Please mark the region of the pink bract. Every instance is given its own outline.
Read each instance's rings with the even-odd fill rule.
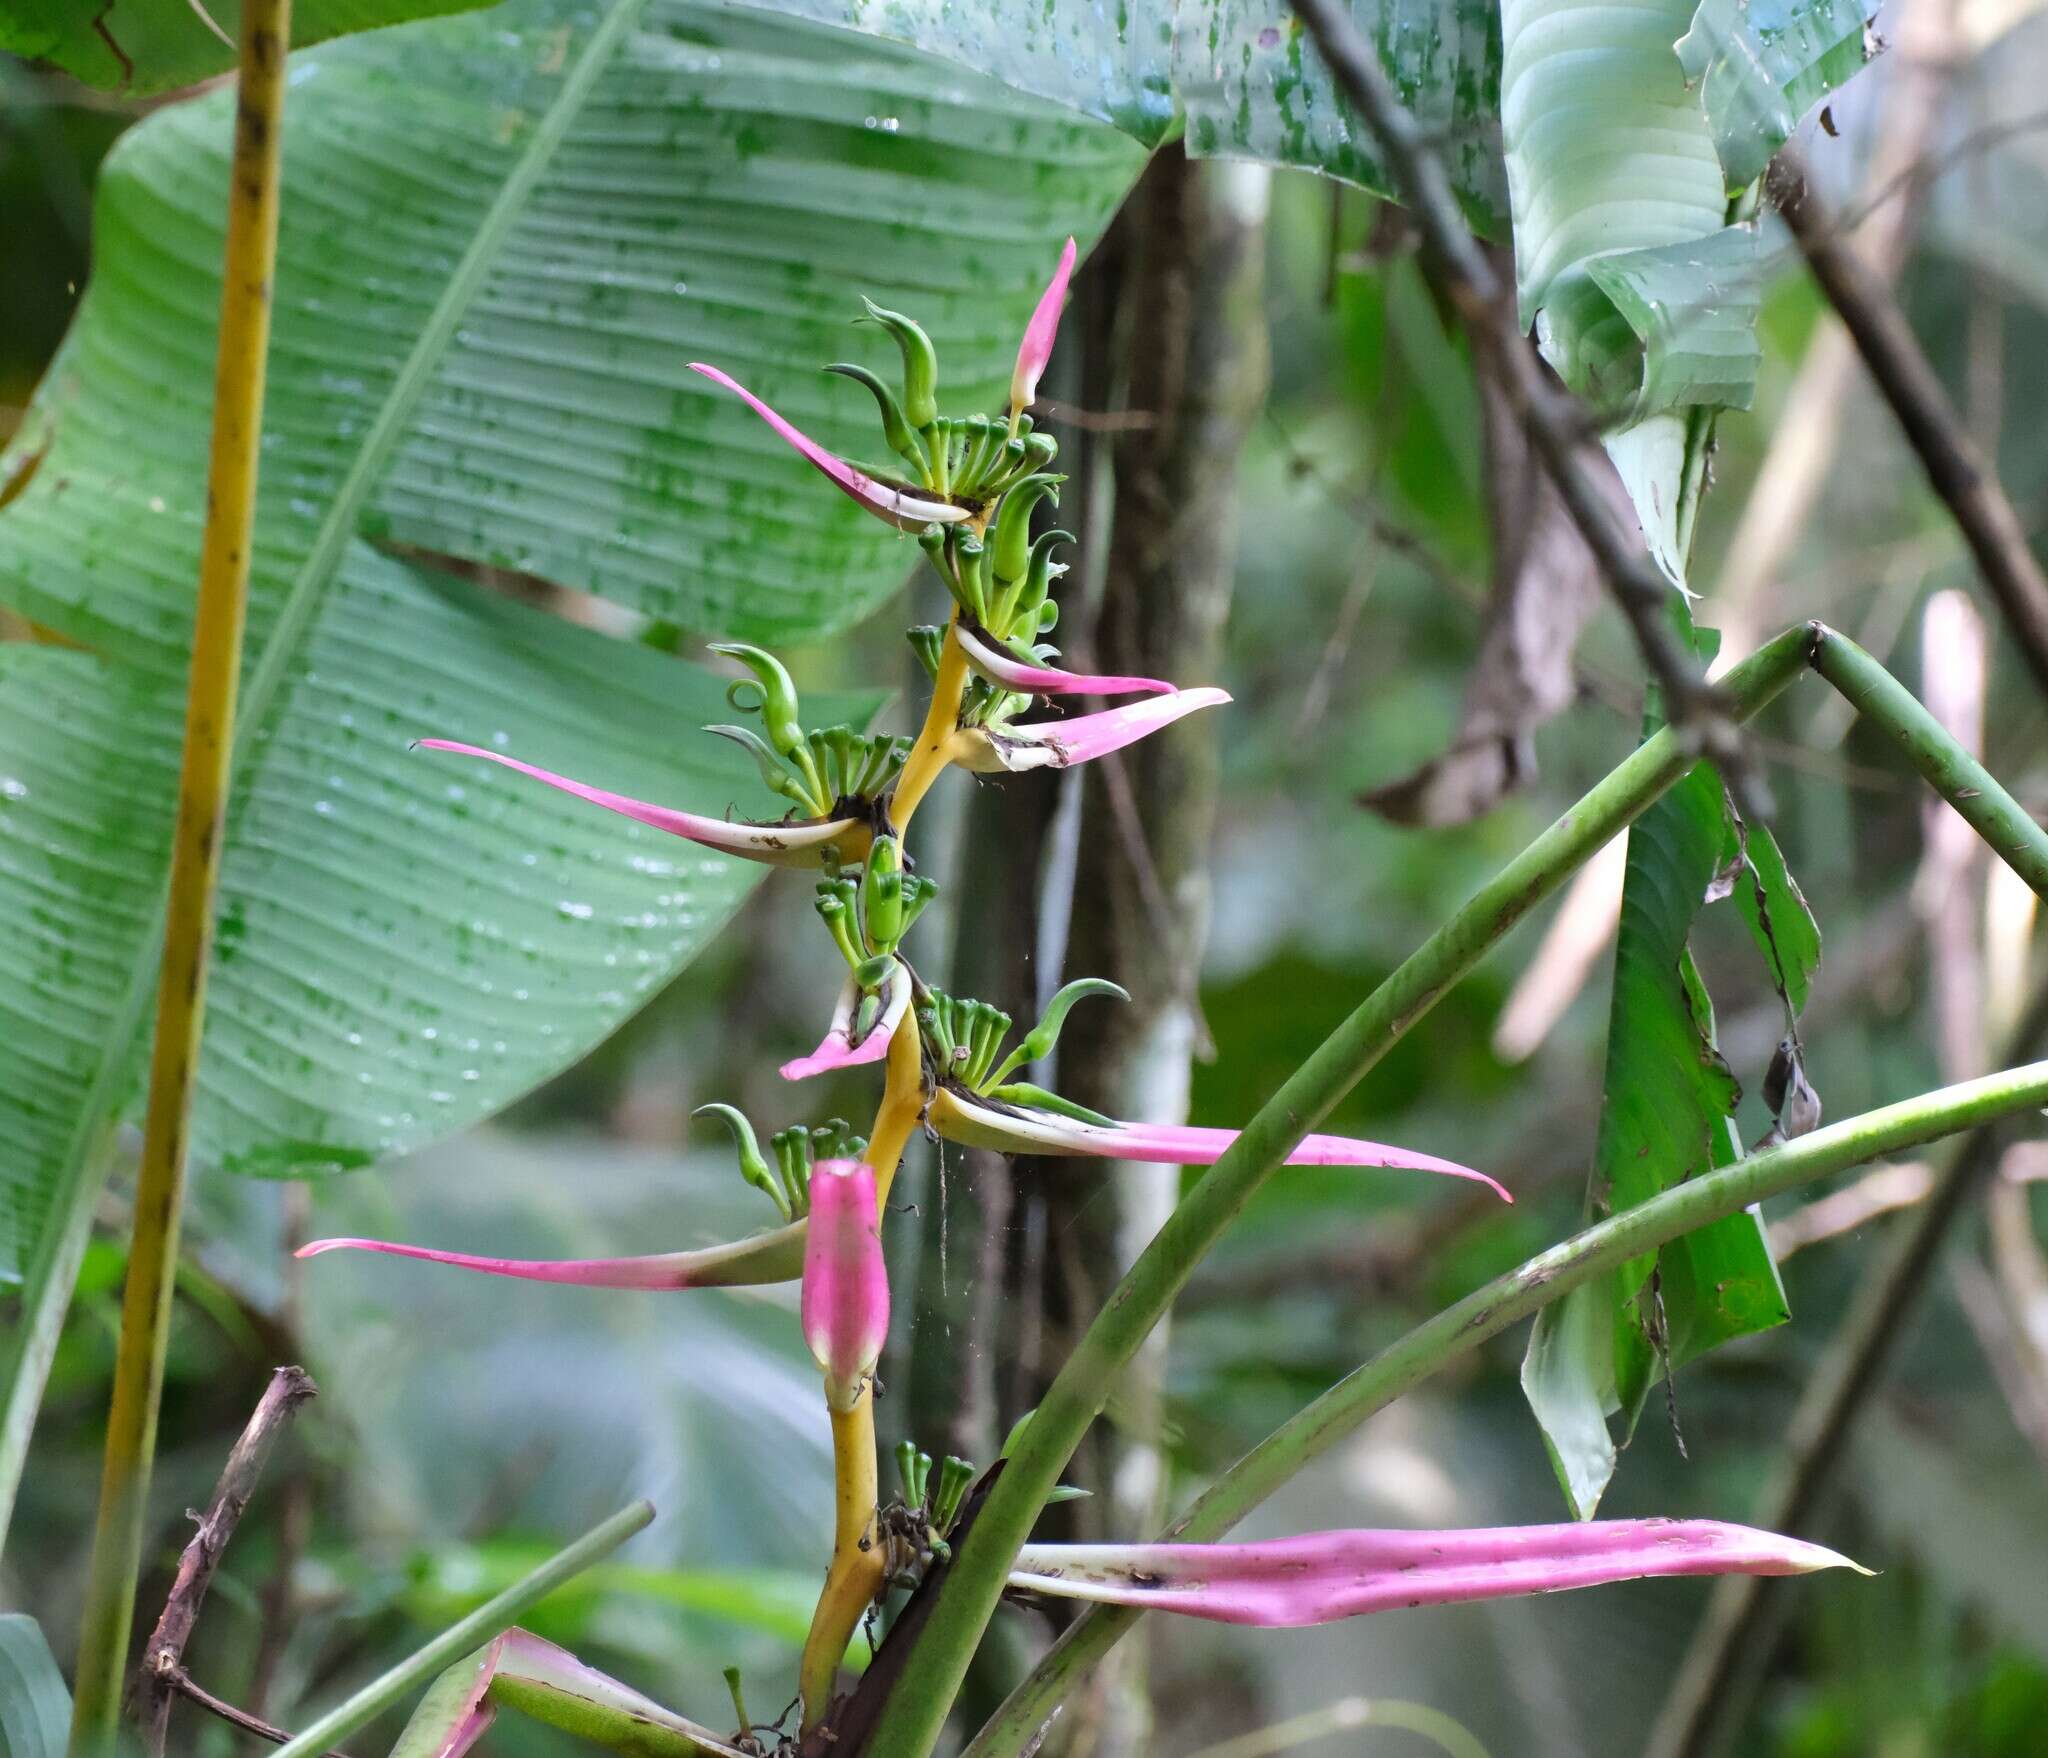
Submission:
[[[828,1402],[835,1411],[852,1411],[877,1364],[886,1339],[889,1316],[889,1289],[881,1245],[874,1169],[862,1162],[829,1159],[813,1165],[810,1178],[810,1216],[803,1271],[801,1321],[807,1343],[825,1375]]]
[[[671,809],[591,786],[488,749],[444,739],[430,738],[418,741],[418,748],[462,754],[490,761],[606,809],[718,851],[770,864],[798,867],[819,867],[835,844],[860,826],[851,818],[789,824],[737,823]]]
[[[1858,1564],[1824,1547],[1738,1525],[1698,1520],[1645,1519],[1443,1531],[1359,1530],[1310,1533],[1267,1542],[1238,1544],[1026,1545],[1013,1566],[1011,1585],[1055,1595],[1163,1610],[1224,1622],[1272,1627],[1311,1625],[1392,1609],[1576,1589],[1637,1578],[1733,1574],[1784,1575]]]
[[[968,509],[927,499],[877,481],[816,443],[765,403],[719,369],[703,363],[691,363],[689,368],[738,395],[785,441],[859,505],[900,529],[917,532],[932,524],[957,522],[968,518]]]
[[[1065,720],[962,731],[961,765],[977,773],[1018,773],[1045,767],[1061,768],[1095,759],[1138,741],[1196,711],[1231,701],[1230,695],[1220,688],[1203,687],[1173,691],[1131,704]]]
[[[956,629],[956,639],[970,669],[989,682],[1014,692],[1046,695],[1065,694],[1119,695],[1124,694],[1173,694],[1175,686],[1164,680],[1138,676],[1078,674],[1021,660],[993,640],[963,625]]]
[[[1105,1127],[1050,1112],[979,1101],[942,1088],[928,1104],[927,1119],[942,1138],[1010,1153],[1082,1156],[1182,1165],[1212,1165],[1241,1133],[1227,1129],[1118,1122]],[[1330,1135],[1309,1135],[1289,1154],[1286,1164],[1348,1166],[1419,1170],[1483,1183],[1505,1201],[1514,1200],[1504,1186],[1486,1174],[1452,1161],[1390,1145]]]
[[[1053,277],[1044,290],[1026,326],[1013,373],[1010,402],[1013,413],[1022,411],[1034,400],[1037,384],[1051,357],[1078,249],[1072,236],[1066,242]]]

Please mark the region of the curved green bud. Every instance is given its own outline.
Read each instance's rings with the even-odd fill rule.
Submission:
[[[740,745],[755,759],[764,782],[771,791],[808,807],[813,803],[777,755],[758,734],[747,728],[734,725],[710,725],[702,730]]]
[[[1043,618],[1052,584],[1068,571],[1067,564],[1054,560],[1054,552],[1060,545],[1076,543],[1076,535],[1061,528],[1042,532],[1032,545],[1022,586],[1014,586],[997,613],[1003,628],[990,627],[989,632],[1007,641],[1028,640],[1037,629],[1048,626]]]
[[[1005,493],[997,516],[991,551],[994,578],[1005,584],[1024,578],[1033,552],[1029,526],[1032,512],[1039,501],[1050,495],[1056,505],[1060,477],[1041,474],[1027,477]]]
[[[971,1462],[958,1456],[948,1455],[941,1464],[932,1501],[931,1524],[935,1531],[942,1536],[951,1529],[965,1495],[975,1475],[975,1468]]]
[[[968,1086],[977,1088],[986,1080],[1013,1022],[1010,1015],[991,1004],[976,1002],[970,1056],[962,1077]]]
[[[1026,1082],[999,1082],[988,1085],[984,1095],[1026,1109],[1037,1109],[1101,1128],[1118,1128],[1116,1121],[1042,1087]]]
[[[871,846],[862,880],[863,916],[868,946],[879,952],[892,951],[902,935],[903,879],[900,843],[892,836],[877,837]]]
[[[809,1183],[813,1158],[810,1132],[801,1125],[793,1125],[770,1136],[770,1146],[775,1154],[779,1170],[787,1191],[792,1213],[799,1215],[807,1214],[809,1209]]]
[[[855,939],[856,920],[855,901],[857,889],[853,879],[843,877],[819,882],[814,906],[849,967],[859,967],[866,955]]]
[[[744,703],[738,693],[747,689],[743,679],[728,688],[728,699],[745,712],[757,707],[762,715],[769,743],[786,758],[796,761],[799,751],[807,763],[809,756],[799,718],[798,694],[789,673],[772,654],[744,642],[711,643],[710,652],[737,660],[752,673],[762,696],[758,704]]]
[[[1016,1069],[1043,1059],[1054,1048],[1069,1012],[1081,1000],[1094,995],[1111,995],[1124,1002],[1130,999],[1128,992],[1116,983],[1103,978],[1082,978],[1066,984],[1052,997],[1039,1021],[991,1078],[998,1083]]]
[[[869,389],[878,404],[886,443],[916,471],[921,484],[929,489],[933,484],[930,459],[908,421],[895,395],[881,378],[863,365],[841,362],[826,366],[824,372],[851,379]]]
[[[1043,470],[1056,459],[1058,452],[1058,441],[1049,433],[1026,433],[1023,438],[1026,455],[1033,469]],[[1023,417],[1020,424],[1028,424],[1029,418]]]
[[[756,1136],[748,1119],[737,1108],[721,1103],[711,1103],[697,1108],[692,1116],[715,1115],[724,1123],[733,1137],[741,1173],[746,1182],[763,1191],[771,1200],[786,1221],[794,1218],[790,1202],[777,1184],[765,1158],[761,1154]]]
[[[921,430],[937,420],[937,363],[935,349],[923,329],[907,316],[878,306],[866,298],[862,300],[869,318],[885,327],[896,341],[903,359],[905,391],[901,406],[911,425]]]

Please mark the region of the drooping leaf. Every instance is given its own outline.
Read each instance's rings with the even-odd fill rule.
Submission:
[[[1556,363],[1575,389],[1622,426],[1654,414],[1696,407],[1748,408],[1761,353],[1755,330],[1767,264],[1754,225],[1727,226],[1698,240],[1588,258],[1582,275],[1561,280],[1545,313],[1545,335],[1556,345]]]
[[[1794,1017],[1803,1011],[1820,961],[1822,944],[1819,926],[1768,825],[1743,825],[1735,854],[1745,869],[1736,881],[1734,895],[1776,986]]]
[[[1696,87],[1723,167],[1726,190],[1732,195],[1756,180],[1808,110],[1861,69],[1879,48],[1869,27],[1878,10],[1874,0],[1702,0],[1688,30],[1674,45],[1688,82]]]
[[[88,84],[142,97],[191,84],[232,70],[240,11],[239,0],[126,0],[111,6],[100,0],[11,0],[0,12],[0,49],[27,59],[47,61]],[[300,0],[292,7],[291,40],[302,48],[344,35],[412,20],[463,12],[491,4],[493,0]]]
[[[519,569],[721,634],[807,636],[852,622],[901,582],[916,551],[832,495],[744,408],[686,369],[693,357],[730,361],[833,443],[856,443],[872,416],[814,368],[845,353],[861,291],[915,308],[935,336],[956,406],[999,407],[1021,327],[1064,237],[1095,233],[1143,157],[1128,140],[886,44],[689,0],[523,0],[488,14],[368,34],[295,59],[237,795],[224,868],[221,942],[193,1142],[201,1161],[272,1174],[353,1165],[488,1114],[603,1036],[713,932],[748,883],[727,864],[505,777],[484,778],[404,747],[422,733],[461,737],[688,808],[774,812],[694,728],[719,717],[709,680],[423,566],[419,553]],[[0,1275],[20,1271],[54,1199],[69,1213],[107,1123],[124,1109],[147,1005],[201,506],[231,107],[225,91],[153,114],[109,158],[96,211],[95,279],[28,426],[55,444],[0,524],[0,600],[87,653],[12,653],[0,678],[0,867],[10,938],[0,959],[0,1099],[16,1149],[0,1169]],[[824,721],[862,708],[809,704]]]
[[[1615,1214],[1740,1155],[1732,1120],[1740,1091],[1715,1046],[1711,1006],[1686,944],[1718,867],[1726,836],[1723,788],[1712,767],[1701,764],[1630,829],[1590,1209]],[[1580,1518],[1591,1517],[1614,1469],[1616,1450],[1608,1421],[1619,1415],[1625,1436],[1659,1376],[1722,1341],[1782,1322],[1788,1310],[1758,1219],[1752,1211],[1712,1224],[1585,1287],[1539,1316],[1523,1368],[1523,1382],[1571,1505]]]
[[[70,1695],[39,1622],[25,1613],[0,1614],[0,1753],[6,1758],[61,1758],[66,1749],[71,1715]]]

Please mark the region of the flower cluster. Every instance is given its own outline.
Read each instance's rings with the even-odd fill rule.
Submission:
[[[839,1121],[778,1131],[764,1156],[751,1121],[731,1105],[704,1106],[731,1131],[742,1177],[770,1200],[777,1226],[708,1250],[566,1262],[507,1260],[379,1240],[321,1240],[306,1255],[349,1246],[499,1275],[613,1288],[673,1289],[802,1279],[802,1333],[821,1370],[835,1449],[838,1512],[834,1549],[799,1678],[807,1730],[826,1716],[848,1638],[887,1587],[944,1558],[974,1472],[950,1457],[932,1480],[930,1458],[905,1443],[902,1498],[881,1506],[872,1404],[890,1326],[881,1238],[888,1187],[915,1132],[999,1152],[1206,1165],[1225,1153],[1236,1131],[1102,1117],[1033,1080],[1077,1003],[1125,994],[1101,978],[1070,981],[1014,1045],[1007,1013],[928,984],[906,946],[937,885],[917,867],[907,841],[918,803],[945,768],[1004,775],[1091,761],[1229,699],[1222,689],[1065,670],[1047,639],[1058,619],[1059,550],[1072,536],[1033,523],[1059,501],[1058,444],[1029,413],[1052,347],[1076,252],[1070,240],[1021,342],[1007,412],[950,417],[940,412],[937,350],[914,319],[868,302],[865,316],[888,333],[902,360],[899,386],[854,363],[827,368],[871,393],[894,465],[862,468],[829,452],[716,367],[696,363],[694,372],[745,401],[777,435],[863,509],[916,540],[953,602],[946,625],[909,631],[933,683],[924,724],[913,737],[804,725],[797,687],[774,654],[737,642],[710,649],[743,670],[727,696],[741,722],[705,729],[746,749],[787,811],[772,822],[713,819],[626,797],[489,750],[427,738],[424,748],[485,759],[604,808],[733,856],[815,872],[817,916],[845,971],[821,1043],[781,1066],[788,1081],[879,1062],[884,1068],[881,1102],[864,1138]],[[1500,1532],[1318,1534],[1267,1545],[1029,1546],[1015,1563],[1019,1590],[1111,1600],[1242,1622],[1306,1623],[1404,1604],[1571,1587],[1639,1575],[1806,1570],[1842,1560],[1797,1542],[1705,1523],[1622,1523]],[[1501,1186],[1483,1173],[1428,1154],[1344,1137],[1308,1134],[1289,1163],[1413,1169]],[[1029,719],[1035,702],[1078,696],[1132,699],[1094,712]],[[507,1652],[506,1665],[557,1665],[541,1646]],[[704,1749],[760,1751],[742,1713],[741,1744]],[[563,1690],[601,1690],[580,1673]]]

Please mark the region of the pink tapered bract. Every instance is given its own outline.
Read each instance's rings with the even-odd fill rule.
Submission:
[[[1076,241],[1070,237],[1066,242],[1053,277],[1044,290],[1025,329],[1013,374],[1010,403],[1013,414],[1026,409],[1035,398],[1037,384],[1051,357],[1077,253]]]
[[[780,824],[737,823],[671,809],[581,783],[498,752],[453,741],[431,738],[417,741],[420,748],[466,755],[496,763],[591,803],[714,850],[770,864],[810,868],[822,866],[833,846],[861,827],[851,818]]]
[[[916,533],[935,523],[954,523],[968,518],[968,509],[932,500],[876,480],[817,444],[765,403],[719,369],[703,363],[691,363],[689,368],[738,395],[787,443],[859,505],[897,528]]]
[[[828,1404],[842,1414],[854,1409],[878,1362],[886,1340],[889,1317],[889,1291],[880,1238],[874,1169],[862,1162],[827,1159],[811,1168],[809,1232],[805,1250],[800,1317],[807,1344],[825,1375]]]
[[[1168,1611],[1228,1623],[1274,1627],[1313,1625],[1385,1610],[1567,1590],[1640,1578],[1734,1574],[1787,1575],[1859,1564],[1820,1546],[1746,1527],[1711,1521],[1644,1519],[1442,1531],[1360,1530],[1312,1533],[1266,1542],[1235,1544],[1025,1545],[1013,1568],[1010,1585],[1049,1594]]]
[[[927,1104],[927,1122],[944,1139],[1014,1154],[1083,1156],[1180,1165],[1212,1165],[1241,1133],[1230,1129],[1115,1122],[1105,1127],[1043,1110],[972,1098],[943,1088]],[[1338,1136],[1311,1134],[1290,1153],[1285,1164],[1413,1169],[1479,1182],[1506,1201],[1514,1200],[1506,1188],[1487,1174],[1452,1161],[1390,1145]]]
[[[1064,694],[1113,695],[1133,694],[1170,695],[1176,687],[1165,680],[1138,676],[1079,674],[1022,660],[992,639],[963,625],[956,628],[956,638],[970,669],[984,679],[1012,692],[1048,695]]]
[[[317,1240],[299,1248],[295,1256],[308,1258],[339,1250],[355,1250],[434,1263],[493,1276],[558,1284],[624,1290],[663,1291],[697,1287],[752,1285],[793,1280],[801,1271],[805,1225],[799,1221],[745,1240],[696,1250],[645,1256],[580,1260],[536,1260],[503,1258],[446,1251],[402,1243],[350,1237]]]
[[[1200,687],[1151,696],[1143,701],[1065,720],[961,731],[960,763],[976,773],[1018,773],[1045,767],[1061,768],[1098,758],[1138,741],[1196,711],[1232,700],[1221,688]]]

